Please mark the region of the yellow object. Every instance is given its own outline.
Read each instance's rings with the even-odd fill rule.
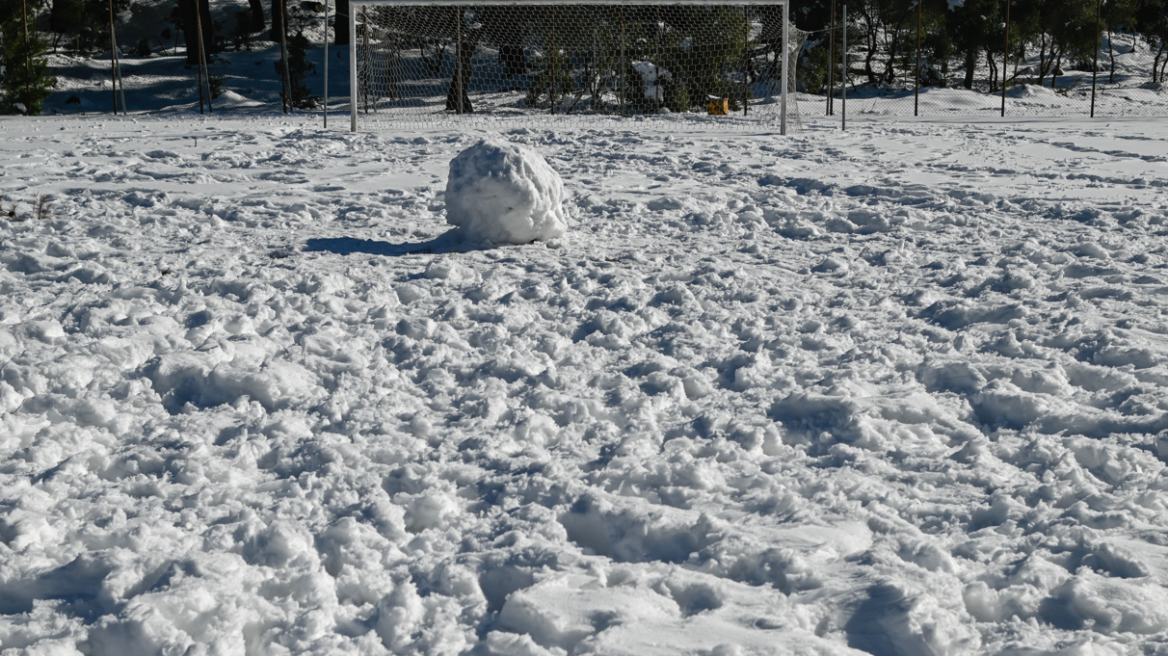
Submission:
[[[723,98],[723,99],[716,100],[708,103],[707,107],[709,115],[729,115],[729,110],[728,99]]]

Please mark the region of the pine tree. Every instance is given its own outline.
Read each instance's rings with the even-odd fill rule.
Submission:
[[[19,11],[13,11],[0,27],[0,36],[3,46],[0,50],[0,65],[4,69],[0,79],[0,114],[14,114],[39,115],[43,112],[43,102],[48,96],[54,82],[49,69],[46,57],[50,44],[35,31],[34,16],[21,7]]]
[[[1144,34],[1148,41],[1154,55],[1151,69],[1152,83],[1164,83],[1168,74],[1168,0],[1141,0],[1137,12],[1138,29]]]
[[[315,65],[307,62],[307,53],[312,44],[302,32],[298,31],[295,35],[288,38],[288,73],[291,90],[290,106],[305,109],[316,107],[317,97],[313,96],[307,86],[307,77],[315,71]],[[282,58],[274,63],[277,75],[283,76],[284,70],[284,62]]]

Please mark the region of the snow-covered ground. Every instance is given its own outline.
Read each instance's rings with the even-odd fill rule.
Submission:
[[[1168,125],[1165,121],[857,122],[847,134],[805,112],[799,135],[703,132],[690,121],[652,131],[632,120],[586,130],[512,130],[501,137],[534,148],[563,176],[571,225],[562,239],[522,246],[476,249],[448,234],[443,202],[449,160],[482,136],[471,132],[350,133],[320,130],[318,117],[0,120],[0,190],[17,219],[34,215],[40,195],[51,197],[50,219],[0,220],[0,649],[14,654],[876,654],[1168,654]]]

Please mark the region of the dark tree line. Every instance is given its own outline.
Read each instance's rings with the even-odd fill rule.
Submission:
[[[1000,84],[1024,79],[1039,83],[1057,79],[1065,67],[1090,70],[1098,47],[1102,47],[1100,67],[1114,81],[1116,53],[1109,38],[1117,33],[1140,33],[1147,39],[1154,61],[1150,74],[1154,82],[1163,82],[1168,58],[1168,0],[1010,0],[1009,70],[1000,70],[1007,47],[1005,31],[1007,0],[920,0],[924,68],[922,84],[942,84],[949,78],[951,65],[960,68],[962,87],[973,88],[976,70],[983,65],[989,72],[990,90],[1000,88]],[[918,0],[852,0],[848,2],[851,61],[848,68],[852,76],[871,84],[893,84],[916,75]],[[812,32],[802,78],[804,88],[821,92],[828,78],[828,42],[822,31],[830,25],[832,0],[794,0],[793,11],[799,28]],[[1018,70],[1026,58],[1036,58],[1037,64],[1031,70]],[[837,47],[836,60],[837,76],[842,61]],[[837,0],[837,20],[843,1]]]
[[[990,90],[1022,79],[1040,83],[1057,80],[1064,68],[1089,69],[1099,51],[1101,72],[1115,80],[1115,53],[1111,37],[1118,33],[1142,33],[1150,50],[1152,82],[1164,82],[1168,68],[1168,0],[919,0],[925,84],[945,84],[956,71],[963,87],[973,88],[976,70],[988,69]],[[564,93],[576,94],[572,100],[598,96],[605,82],[601,70],[611,72],[614,35],[613,8],[547,5],[521,8],[496,6],[467,9],[472,19],[450,7],[422,7],[393,10],[447,38],[458,26],[465,60],[456,68],[447,105],[454,110],[473,111],[467,91],[473,62],[467,55],[480,40],[497,45],[503,70],[509,74],[531,73],[530,102],[558,102]],[[133,0],[0,0],[0,63],[5,71],[0,81],[0,111],[38,113],[52,78],[44,59],[47,48],[63,45],[88,53],[109,48],[110,26],[133,7]],[[662,96],[647,103],[680,109],[703,102],[708,96],[736,97],[719,71],[751,46],[733,8],[696,6],[651,7],[629,6],[623,12],[633,43],[666,46],[661,62],[673,75],[662,83]],[[849,71],[857,78],[875,85],[909,81],[916,71],[918,0],[852,0],[849,4],[849,40],[853,45]],[[256,35],[297,40],[290,61],[309,46],[300,33],[307,3],[302,0],[248,0],[248,8],[233,15],[235,48],[246,47]],[[841,66],[838,49],[835,62],[829,62],[823,30],[829,25],[833,0],[794,0],[791,13],[798,27],[813,34],[799,71],[804,89],[822,92],[830,70]],[[216,21],[211,0],[177,0],[169,22],[185,42],[187,61],[192,65],[229,46],[222,23]],[[584,85],[565,80],[559,58],[589,41],[598,54]],[[336,0],[335,45],[348,45],[349,0]],[[543,56],[527,62],[522,44],[534,37],[546,45]],[[764,41],[777,39],[778,14],[764,17]],[[705,49],[701,57],[682,54],[695,43]],[[1007,45],[1004,21],[1009,1],[1011,39]],[[149,38],[138,44],[139,55],[152,51]],[[170,27],[161,26],[157,42],[170,38]],[[1035,66],[1020,69],[1019,61],[1036,60]],[[629,70],[614,74],[635,77]],[[558,19],[558,29],[548,29]]]
[[[0,0],[0,113],[39,114],[54,82],[46,58],[49,51],[63,48],[82,54],[110,52],[112,29],[116,31],[126,14],[133,9],[134,0]],[[157,47],[165,50],[172,35],[177,46],[180,34],[186,46],[186,62],[193,66],[228,47],[222,24],[213,17],[211,0],[177,0],[167,20],[168,25],[160,25],[157,36],[142,39],[138,44],[118,43],[118,50],[133,49],[140,55],[148,55]],[[278,42],[285,27],[286,0],[248,0],[248,11],[236,12],[234,36],[236,49],[247,46],[252,35],[262,34],[270,24],[269,38]],[[305,22],[304,15],[313,12],[301,2],[293,8],[292,15],[301,19],[292,38],[291,70],[302,78],[311,68],[298,61],[311,46],[299,31]],[[299,102],[308,98],[302,82],[292,89]]]

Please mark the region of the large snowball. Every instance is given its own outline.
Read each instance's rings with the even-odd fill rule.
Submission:
[[[564,190],[562,179],[538,153],[528,148],[502,141],[487,139],[459,153],[451,162],[445,197],[448,224],[456,225],[467,240],[519,244],[562,237],[568,226],[563,206]]]

